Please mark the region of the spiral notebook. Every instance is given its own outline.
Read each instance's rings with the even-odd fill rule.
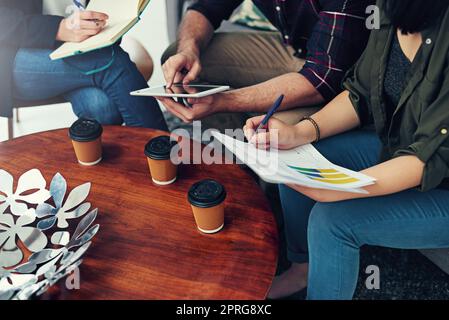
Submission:
[[[142,13],[148,5],[151,0],[91,0],[85,10],[101,12],[108,15],[109,19],[104,29],[98,34],[80,43],[66,42],[56,50],[50,54],[50,59],[55,60],[65,58],[76,55],[81,54],[112,45],[122,38],[139,20]]]

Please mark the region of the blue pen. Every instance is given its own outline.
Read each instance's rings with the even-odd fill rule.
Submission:
[[[256,131],[257,132],[261,129],[267,125],[270,119],[281,105],[284,98],[284,95],[281,95],[276,101],[257,128]]]
[[[86,9],[84,5],[79,1],[77,0],[73,0],[73,2],[77,7],[77,8],[81,10],[85,10]]]
[[[73,2],[80,11],[85,11],[86,9],[86,7],[78,0],[73,0]],[[91,19],[93,20],[88,20],[91,21],[96,22],[98,26],[98,19]]]

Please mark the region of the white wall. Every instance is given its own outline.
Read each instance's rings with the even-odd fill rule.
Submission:
[[[153,77],[150,81],[150,85],[156,85],[161,84],[163,78],[159,62],[162,54],[169,44],[167,27],[166,12],[166,0],[152,0],[143,15],[141,21],[134,29],[129,32],[129,35],[139,40],[145,47],[151,55],[155,64],[155,69]]]

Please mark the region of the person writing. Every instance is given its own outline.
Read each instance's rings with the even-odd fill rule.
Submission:
[[[377,183],[365,188],[368,194],[355,194],[314,189],[292,185],[279,187],[284,214],[289,258],[293,266],[274,280],[269,297],[282,298],[307,287],[308,299],[352,299],[358,278],[360,246],[369,245],[408,249],[449,248],[449,32],[449,0],[435,0],[430,6],[426,0],[382,0],[377,3],[381,10],[380,30],[374,30],[364,53],[344,82],[345,90],[322,110],[294,126],[286,124],[273,117],[268,124],[269,131],[255,134],[254,130],[261,121],[261,116],[248,120],[245,130],[248,139],[262,148],[271,147],[269,136],[278,133],[279,148],[287,149],[313,142],[318,150],[332,162],[375,178]],[[371,123],[375,125],[375,132],[363,127]]]
[[[243,0],[198,0],[190,7],[180,27],[178,41],[167,50],[162,59],[164,75],[168,86],[180,82],[187,84],[196,79],[214,84],[229,85],[237,90],[231,91],[200,99],[190,99],[192,107],[188,108],[170,99],[160,99],[168,110],[186,122],[203,119],[203,125],[207,128],[215,128],[220,130],[242,128],[250,113],[262,113],[267,111],[271,105],[273,96],[285,93],[285,98],[281,110],[302,107],[286,117],[292,122],[299,121],[303,115],[312,113],[310,107],[328,102],[341,92],[341,81],[346,71],[356,62],[366,45],[370,30],[365,25],[367,7],[375,2],[371,0],[326,0],[314,1],[290,0],[252,1],[280,32],[238,32],[214,33],[223,20],[227,20]]]
[[[130,96],[129,92],[147,87],[147,83],[127,54],[119,45],[60,60],[51,61],[49,55],[53,50],[64,42],[81,42],[101,32],[107,23],[108,18],[106,14],[78,9],[77,6],[86,6],[87,1],[51,0],[38,1],[30,0],[15,1],[11,0],[0,0],[0,26],[2,30],[0,37],[0,78],[3,84],[0,89],[0,116],[11,117],[14,100],[25,101],[42,100],[62,96],[72,104],[73,111],[77,116],[95,119],[104,124],[136,126],[167,130],[164,118],[156,100],[150,98]]]

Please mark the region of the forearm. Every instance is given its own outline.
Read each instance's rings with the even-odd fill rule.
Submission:
[[[384,196],[401,192],[419,186],[422,180],[425,164],[415,156],[403,156],[385,162],[360,172],[376,179],[375,184],[363,188],[369,193],[365,194],[340,192],[336,191],[313,189],[297,186],[290,186],[294,189],[319,202],[335,202],[363,198]]]
[[[349,91],[343,91],[322,109],[312,116],[319,126],[320,128],[321,139],[323,139],[348,131],[360,126],[360,120],[349,98]]]
[[[230,91],[217,96],[217,103],[224,111],[233,112],[258,112],[262,113],[267,112],[272,105],[274,101],[281,93],[286,96],[280,110],[286,110],[297,107],[316,105],[325,101],[316,89],[305,77],[298,73],[289,73],[256,85]]]
[[[207,18],[202,14],[193,10],[189,10],[186,14],[182,22],[179,30],[178,41],[178,52],[188,51],[193,52],[199,56],[202,50],[207,46],[211,39],[213,35],[214,31],[213,27]]]
[[[365,190],[369,192],[369,197],[381,196],[396,193],[416,187],[420,185],[422,180],[425,164],[415,156],[401,156],[362,171],[360,172],[376,179],[376,184],[366,187]]]
[[[348,131],[357,127],[360,125],[360,120],[349,98],[349,92],[344,91],[322,109],[313,115],[312,117],[318,125],[320,130],[320,138],[323,139]],[[317,139],[316,127],[309,121],[302,121],[295,126],[298,146],[313,142]]]

